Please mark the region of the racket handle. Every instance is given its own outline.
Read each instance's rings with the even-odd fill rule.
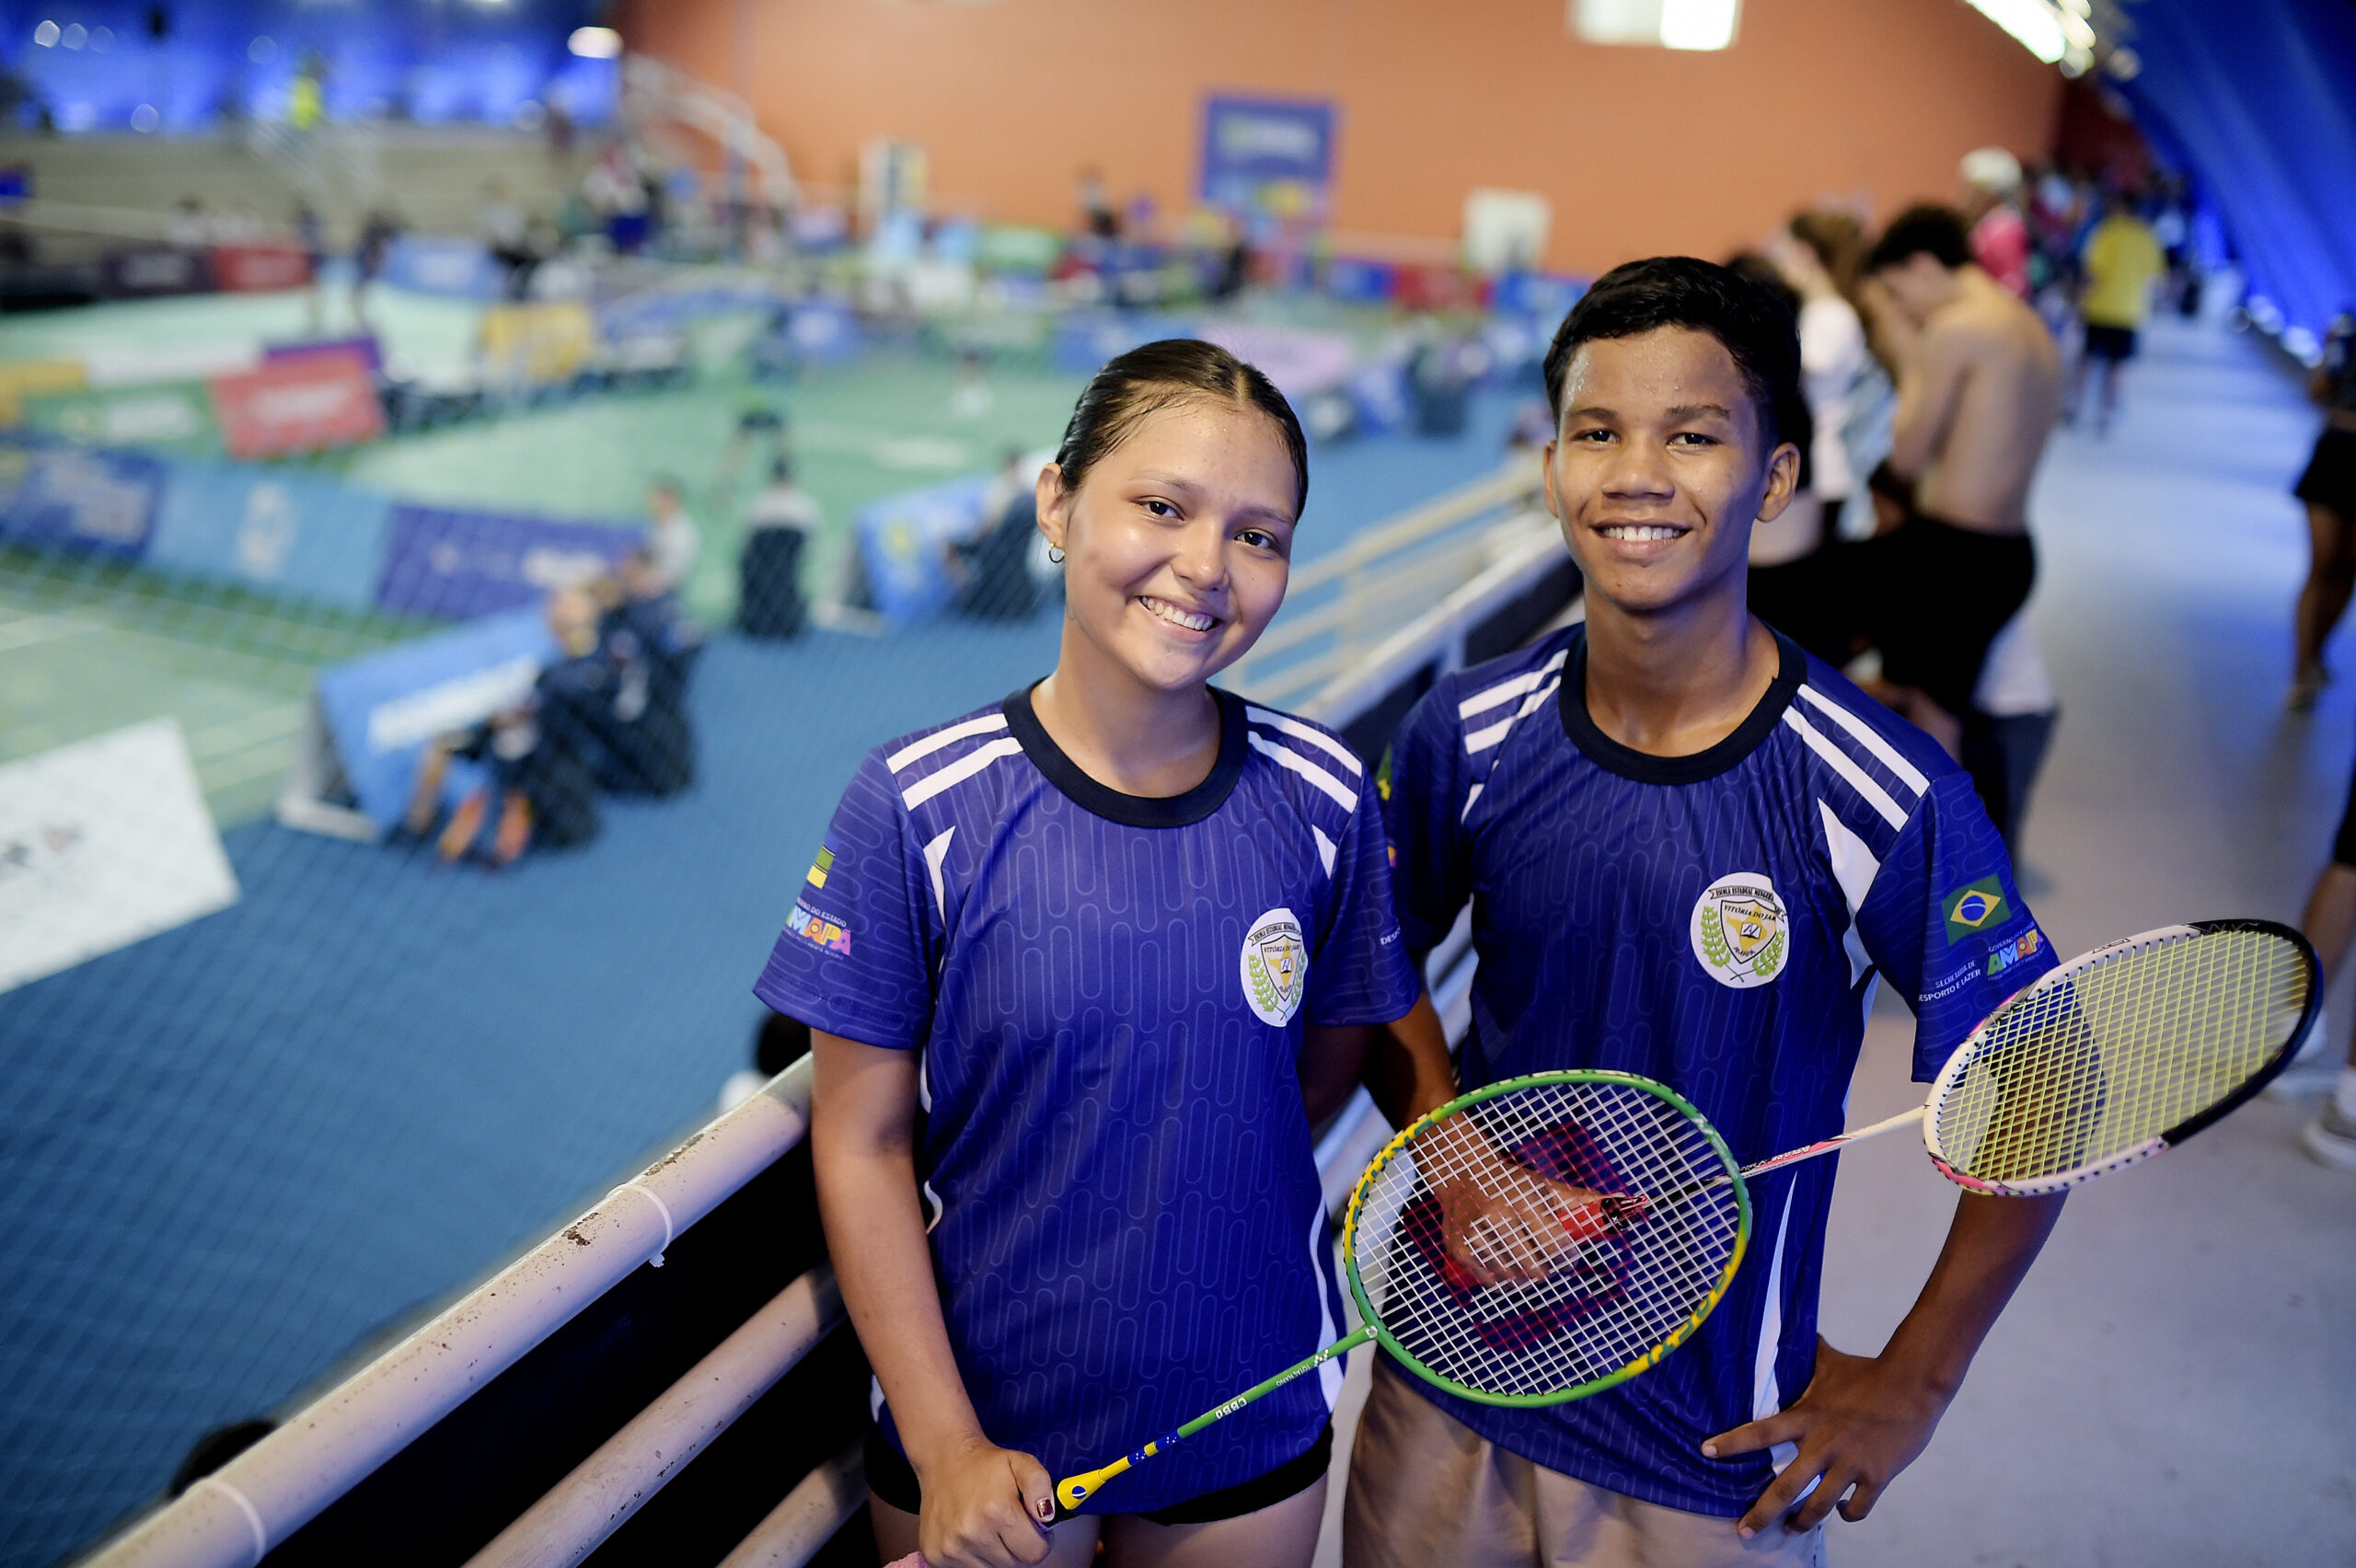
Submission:
[[[1928,1110],[1927,1102],[1877,1123],[1779,1155],[1743,1168],[1740,1175],[1747,1181],[1773,1170],[1805,1161],[1921,1122]]]
[[[1136,1463],[1159,1454],[1163,1447],[1178,1441],[1178,1434],[1172,1433],[1097,1470],[1067,1478],[1057,1484],[1057,1522],[1078,1511],[1081,1503],[1112,1479],[1127,1470]]]
[[[1112,1479],[1249,1404],[1279,1387],[1336,1357],[1369,1342],[1374,1336],[1371,1328],[1362,1327],[1281,1372],[1206,1412],[1132,1453],[1097,1470],[1068,1477],[1057,1483],[1055,1492],[1057,1509],[1053,1523],[1057,1523],[1076,1513],[1081,1504]]]

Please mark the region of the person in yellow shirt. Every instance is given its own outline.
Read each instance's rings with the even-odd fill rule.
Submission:
[[[2121,367],[2137,351],[2139,332],[2149,317],[2154,282],[2167,272],[2166,258],[2152,228],[2136,213],[2131,197],[2114,188],[2105,194],[2105,215],[2085,241],[2082,258],[2085,282],[2079,307],[2085,325],[2085,345],[2075,368],[2066,407],[2068,419],[2074,420],[2090,364],[2098,360],[2103,365],[2096,432],[2105,434],[2117,409]]]

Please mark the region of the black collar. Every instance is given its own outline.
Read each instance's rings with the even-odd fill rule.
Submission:
[[[1207,819],[1224,804],[1240,777],[1249,752],[1245,704],[1242,700],[1215,687],[1210,688],[1220,709],[1221,736],[1218,755],[1209,775],[1199,784],[1182,794],[1167,797],[1136,796],[1118,791],[1090,777],[1063,752],[1038,721],[1031,699],[1036,683],[1010,695],[1001,705],[1010,731],[1047,780],[1074,802],[1093,814],[1122,824],[1139,827],[1176,827]]]
[[[1607,771],[1644,783],[1680,785],[1705,781],[1735,767],[1766,739],[1796,697],[1806,677],[1806,654],[1782,633],[1774,633],[1779,651],[1779,672],[1755,709],[1725,738],[1702,752],[1679,756],[1660,756],[1635,751],[1607,736],[1593,721],[1585,700],[1586,636],[1582,625],[1569,644],[1556,708],[1565,734],[1578,750]]]

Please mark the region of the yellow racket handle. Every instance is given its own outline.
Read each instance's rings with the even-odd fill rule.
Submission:
[[[1082,1502],[1102,1488],[1105,1482],[1300,1376],[1372,1340],[1372,1331],[1363,1326],[1344,1338],[1135,1451],[1099,1469],[1069,1477],[1057,1484],[1057,1521],[1076,1512]]]

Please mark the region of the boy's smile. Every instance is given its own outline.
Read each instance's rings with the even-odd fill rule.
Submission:
[[[1744,567],[1751,523],[1778,516],[1793,494],[1799,455],[1789,443],[1763,450],[1761,412],[1732,356],[1715,336],[1682,327],[1582,343],[1565,374],[1558,436],[1546,452],[1548,498],[1591,591],[1634,614],[1668,610]]]

